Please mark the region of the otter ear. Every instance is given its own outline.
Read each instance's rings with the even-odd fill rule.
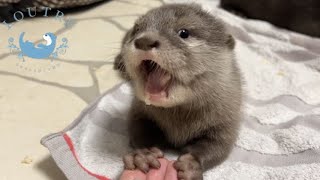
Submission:
[[[235,45],[235,41],[232,35],[229,34],[227,37],[227,41],[226,42],[227,46],[231,49],[234,49]]]

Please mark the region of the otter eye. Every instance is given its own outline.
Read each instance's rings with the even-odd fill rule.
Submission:
[[[133,28],[132,34],[134,35],[140,31],[140,27],[136,24]]]
[[[189,36],[189,31],[185,29],[180,29],[182,30],[178,30],[180,31],[178,32],[180,37],[184,39],[188,38]]]

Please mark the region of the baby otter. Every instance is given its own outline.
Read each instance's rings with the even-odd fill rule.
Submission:
[[[135,150],[123,158],[126,169],[139,169],[146,173],[151,168],[159,168],[161,163],[156,159],[164,156],[160,148],[171,147],[178,149],[182,152],[174,166],[178,173],[178,179],[190,180],[203,179],[203,172],[207,169],[218,165],[225,160],[230,152],[237,137],[241,116],[242,89],[241,76],[233,51],[235,43],[233,37],[227,33],[222,22],[195,4],[170,4],[151,10],[137,20],[133,28],[128,31],[123,40],[120,54],[116,57],[114,67],[120,71],[124,78],[130,80],[134,89],[135,95],[129,117],[129,125],[128,129],[131,144]]]

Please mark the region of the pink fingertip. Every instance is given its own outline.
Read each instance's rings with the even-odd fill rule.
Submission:
[[[142,172],[139,170],[125,170],[122,174],[119,180],[146,180],[146,175]]]
[[[167,166],[165,178],[164,176],[164,180],[177,180],[177,172],[176,170],[173,166],[173,165],[175,161],[170,161]]]
[[[147,180],[163,180],[165,176],[167,165],[169,161],[167,159],[161,158],[162,159],[158,159],[161,165],[162,166],[158,169],[151,169],[147,175]]]

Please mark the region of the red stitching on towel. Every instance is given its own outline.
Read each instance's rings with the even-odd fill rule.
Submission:
[[[65,133],[64,132],[63,136],[71,151],[77,162],[83,170],[89,174],[90,175],[97,178],[97,179],[102,180],[112,180],[106,177],[95,174],[91,172],[87,169],[81,164],[75,151],[75,149],[73,145],[73,143],[70,137]]]

